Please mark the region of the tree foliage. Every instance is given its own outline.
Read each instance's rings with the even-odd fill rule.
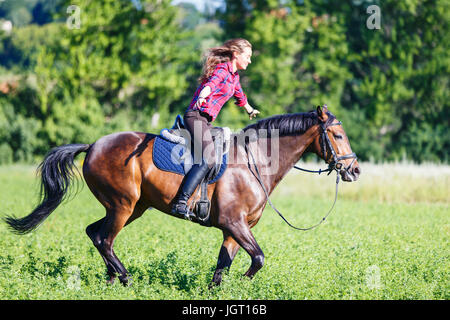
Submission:
[[[415,161],[448,161],[448,150],[450,146],[450,133],[448,127],[449,100],[448,96],[450,60],[448,55],[450,10],[448,1],[431,0],[427,1],[412,0],[400,2],[394,0],[337,2],[333,1],[242,1],[228,0],[228,10],[224,14],[226,35],[247,37],[254,46],[254,60],[246,75],[253,103],[264,110],[264,114],[310,110],[316,105],[326,103],[335,114],[341,118],[355,150],[362,159],[397,160],[407,157]],[[370,5],[376,5],[380,8],[381,29],[371,29],[366,25],[370,14],[367,10]]]
[[[141,131],[158,130],[168,122],[172,114],[181,112],[185,108],[192,86],[193,73],[199,60],[194,43],[198,45],[201,40],[191,43],[192,31],[182,29],[182,16],[178,7],[172,6],[168,0],[140,1],[140,7],[129,1],[98,1],[81,0],[76,4],[80,8],[78,24],[74,11],[65,11],[71,5],[70,1],[61,1],[61,9],[54,18],[54,22],[40,27],[31,25],[16,29],[9,35],[3,34],[3,54],[6,58],[2,67],[8,70],[15,69],[21,76],[19,81],[5,75],[6,94],[0,95],[0,102],[4,110],[12,109],[16,118],[24,117],[36,123],[37,131],[29,131],[42,143],[36,143],[31,150],[25,151],[30,155],[43,155],[50,147],[65,143],[82,142],[91,142],[102,135],[122,130],[134,130]],[[16,152],[25,145],[16,145],[10,135],[0,139]],[[8,87],[12,82],[14,89]]]
[[[65,143],[90,142],[105,134],[123,130],[157,131],[170,125],[175,114],[184,112],[192,97],[201,71],[201,53],[229,38],[245,37],[253,44],[252,64],[241,75],[241,82],[251,104],[262,111],[263,117],[286,112],[303,112],[325,103],[342,120],[354,150],[361,159],[383,161],[407,158],[416,161],[448,161],[450,134],[448,129],[450,57],[447,52],[450,45],[450,4],[444,0],[409,0],[400,2],[392,0],[315,1],[297,0],[226,0],[224,8],[215,14],[199,12],[190,4],[172,5],[170,0],[109,0],[101,1],[81,0],[76,3],[79,9],[79,26],[74,11],[66,10],[73,4],[67,0],[44,0],[0,2],[0,21],[12,20],[14,27],[11,33],[0,32],[0,163],[15,161],[32,161],[46,153],[50,147]],[[237,128],[249,123],[244,113],[230,101],[216,123]],[[375,5],[380,9],[380,29],[370,29],[367,22],[372,14],[368,8]]]

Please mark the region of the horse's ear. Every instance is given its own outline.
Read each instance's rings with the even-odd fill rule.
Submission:
[[[318,117],[321,122],[326,122],[328,118],[327,111],[328,111],[327,106],[328,105],[324,105],[322,109],[320,106],[317,106],[317,111]]]

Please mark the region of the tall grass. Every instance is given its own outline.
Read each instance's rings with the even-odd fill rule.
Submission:
[[[354,183],[340,182],[339,199],[359,201],[375,201],[391,203],[416,203],[420,202],[431,203],[450,203],[450,166],[435,164],[389,163],[382,164],[360,163],[362,173],[359,180]],[[278,195],[296,195],[304,197],[310,197],[331,198],[334,192],[335,173],[330,174],[330,176],[305,173],[292,169],[285,179],[275,191]],[[315,170],[326,167],[319,163],[298,163],[301,167]]]

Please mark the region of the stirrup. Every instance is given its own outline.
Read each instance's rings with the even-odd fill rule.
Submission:
[[[194,213],[187,208],[186,213],[180,215],[183,215],[185,220],[192,221],[192,218],[196,217],[195,213]]]
[[[187,220],[192,221],[191,217],[195,217],[195,214],[188,209],[190,208],[186,205],[188,204],[179,203],[177,203],[173,205],[171,211],[172,214],[176,214],[180,216],[184,216],[182,217]],[[187,209],[185,210],[181,210],[183,211],[177,210],[182,206],[183,206]]]

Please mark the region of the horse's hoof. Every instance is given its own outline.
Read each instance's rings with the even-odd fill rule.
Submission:
[[[208,287],[209,290],[213,289],[219,286],[220,286],[220,285],[222,281],[222,275],[214,275],[214,276]]]
[[[220,286],[220,282],[216,283],[217,282],[211,282],[208,287],[209,290],[213,290],[213,289],[218,287]]]
[[[119,277],[120,282],[121,282],[124,287],[130,287],[132,284],[132,277],[128,276],[124,276],[126,277]]]

